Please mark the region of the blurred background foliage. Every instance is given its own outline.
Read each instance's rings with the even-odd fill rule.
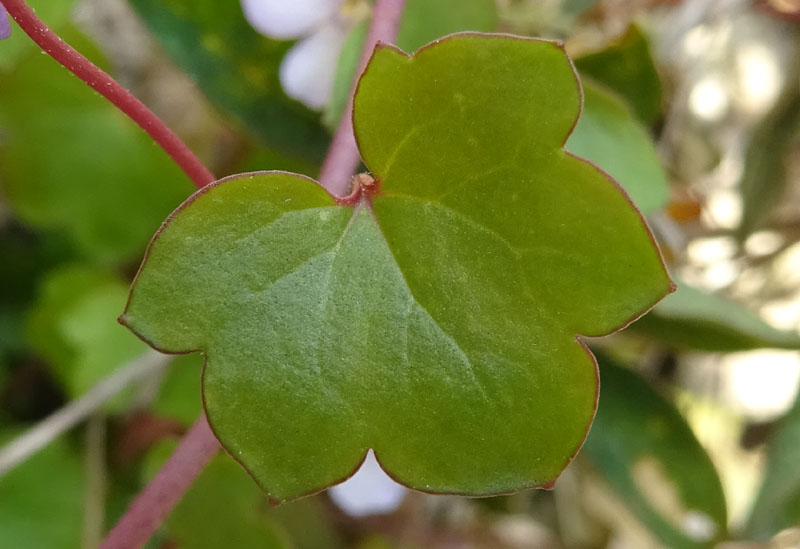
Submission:
[[[565,147],[612,173],[647,217],[679,288],[644,317],[614,336],[589,341],[598,354],[602,383],[599,411],[586,445],[553,489],[479,500],[412,493],[390,514],[355,519],[335,506],[325,493],[280,507],[271,507],[250,479],[226,455],[217,456],[149,545],[153,547],[358,547],[800,547],[800,333],[800,1],[785,0],[409,0],[397,43],[409,52],[442,35],[460,30],[499,31],[564,40],[584,87],[584,113]],[[146,346],[115,322],[147,242],[166,215],[193,191],[190,182],[134,124],[51,60],[17,30],[0,45],[0,345],[0,442],[6,443],[146,352]],[[256,169],[285,169],[316,176],[332,130],[341,116],[366,30],[364,21],[350,29],[338,64],[332,99],[320,114],[285,96],[278,79],[278,65],[291,44],[262,37],[245,22],[238,2],[194,0],[30,0],[42,18],[81,51],[108,70],[174,128],[218,176]],[[11,470],[0,470],[0,548],[93,547],[155,471],[200,410],[200,357],[184,356],[120,391],[81,425]]]

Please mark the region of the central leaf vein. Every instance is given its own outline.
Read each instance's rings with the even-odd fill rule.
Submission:
[[[402,279],[410,298],[410,302],[408,312],[405,317],[405,323],[404,354],[407,363],[408,336],[409,326],[412,319],[411,310],[416,307],[429,319],[432,325],[441,336],[445,338],[458,355],[467,372],[482,396],[486,401],[490,398],[478,376],[478,369],[473,363],[467,352],[463,349],[459,342],[452,336],[430,312],[429,310],[418,301],[413,292],[406,276],[399,264],[394,253],[389,245],[384,233],[373,210],[369,209],[375,224],[385,243],[388,253],[392,259],[395,266]]]

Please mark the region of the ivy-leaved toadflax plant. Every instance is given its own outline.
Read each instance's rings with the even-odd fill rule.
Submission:
[[[352,475],[370,448],[393,479],[426,492],[488,495],[551,485],[583,444],[596,409],[599,379],[594,358],[578,337],[609,334],[641,315],[673,288],[644,219],[617,184],[599,169],[562,148],[580,113],[581,93],[575,71],[559,43],[501,35],[458,34],[436,41],[410,56],[389,45],[378,46],[355,92],[353,122],[362,158],[371,175],[356,176],[350,197],[336,198],[308,177],[282,172],[260,172],[227,177],[197,192],[175,211],[154,238],[134,284],[122,322],[157,349],[171,353],[204,352],[203,395],[209,422],[225,449],[242,464],[274,500],[283,501],[318,491]]]

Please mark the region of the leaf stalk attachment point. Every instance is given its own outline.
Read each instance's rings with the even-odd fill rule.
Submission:
[[[351,87],[350,98],[334,135],[330,148],[321,168],[319,182],[333,195],[340,198],[347,190],[347,185],[360,162],[360,154],[354,138],[352,115],[353,111],[353,95],[356,85],[368,62],[378,42],[390,43],[394,41],[406,0],[377,0],[374,7],[372,22],[360,57],[355,79]]]
[[[371,197],[380,192],[380,181],[373,178],[370,174],[365,173],[361,173],[354,176],[351,181],[350,194],[344,197],[336,199],[339,204],[345,206],[351,206],[359,204],[363,200],[371,204]]]

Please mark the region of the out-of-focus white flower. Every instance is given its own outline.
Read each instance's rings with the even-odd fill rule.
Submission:
[[[280,66],[280,81],[287,95],[317,110],[322,109],[330,99],[335,77],[339,55],[349,29],[365,15],[369,8],[365,2],[355,2],[351,0],[240,0],[245,17],[256,30],[270,38],[283,40],[300,39],[298,43],[288,51]]]
[[[343,483],[333,487],[329,490],[329,494],[334,503],[351,516],[359,517],[371,515],[386,514],[392,512],[400,505],[408,490],[393,480],[383,471],[371,450],[367,454],[365,461],[355,475]]]
[[[3,5],[0,3],[0,40],[3,39],[9,38],[11,33],[11,27],[8,15]]]

